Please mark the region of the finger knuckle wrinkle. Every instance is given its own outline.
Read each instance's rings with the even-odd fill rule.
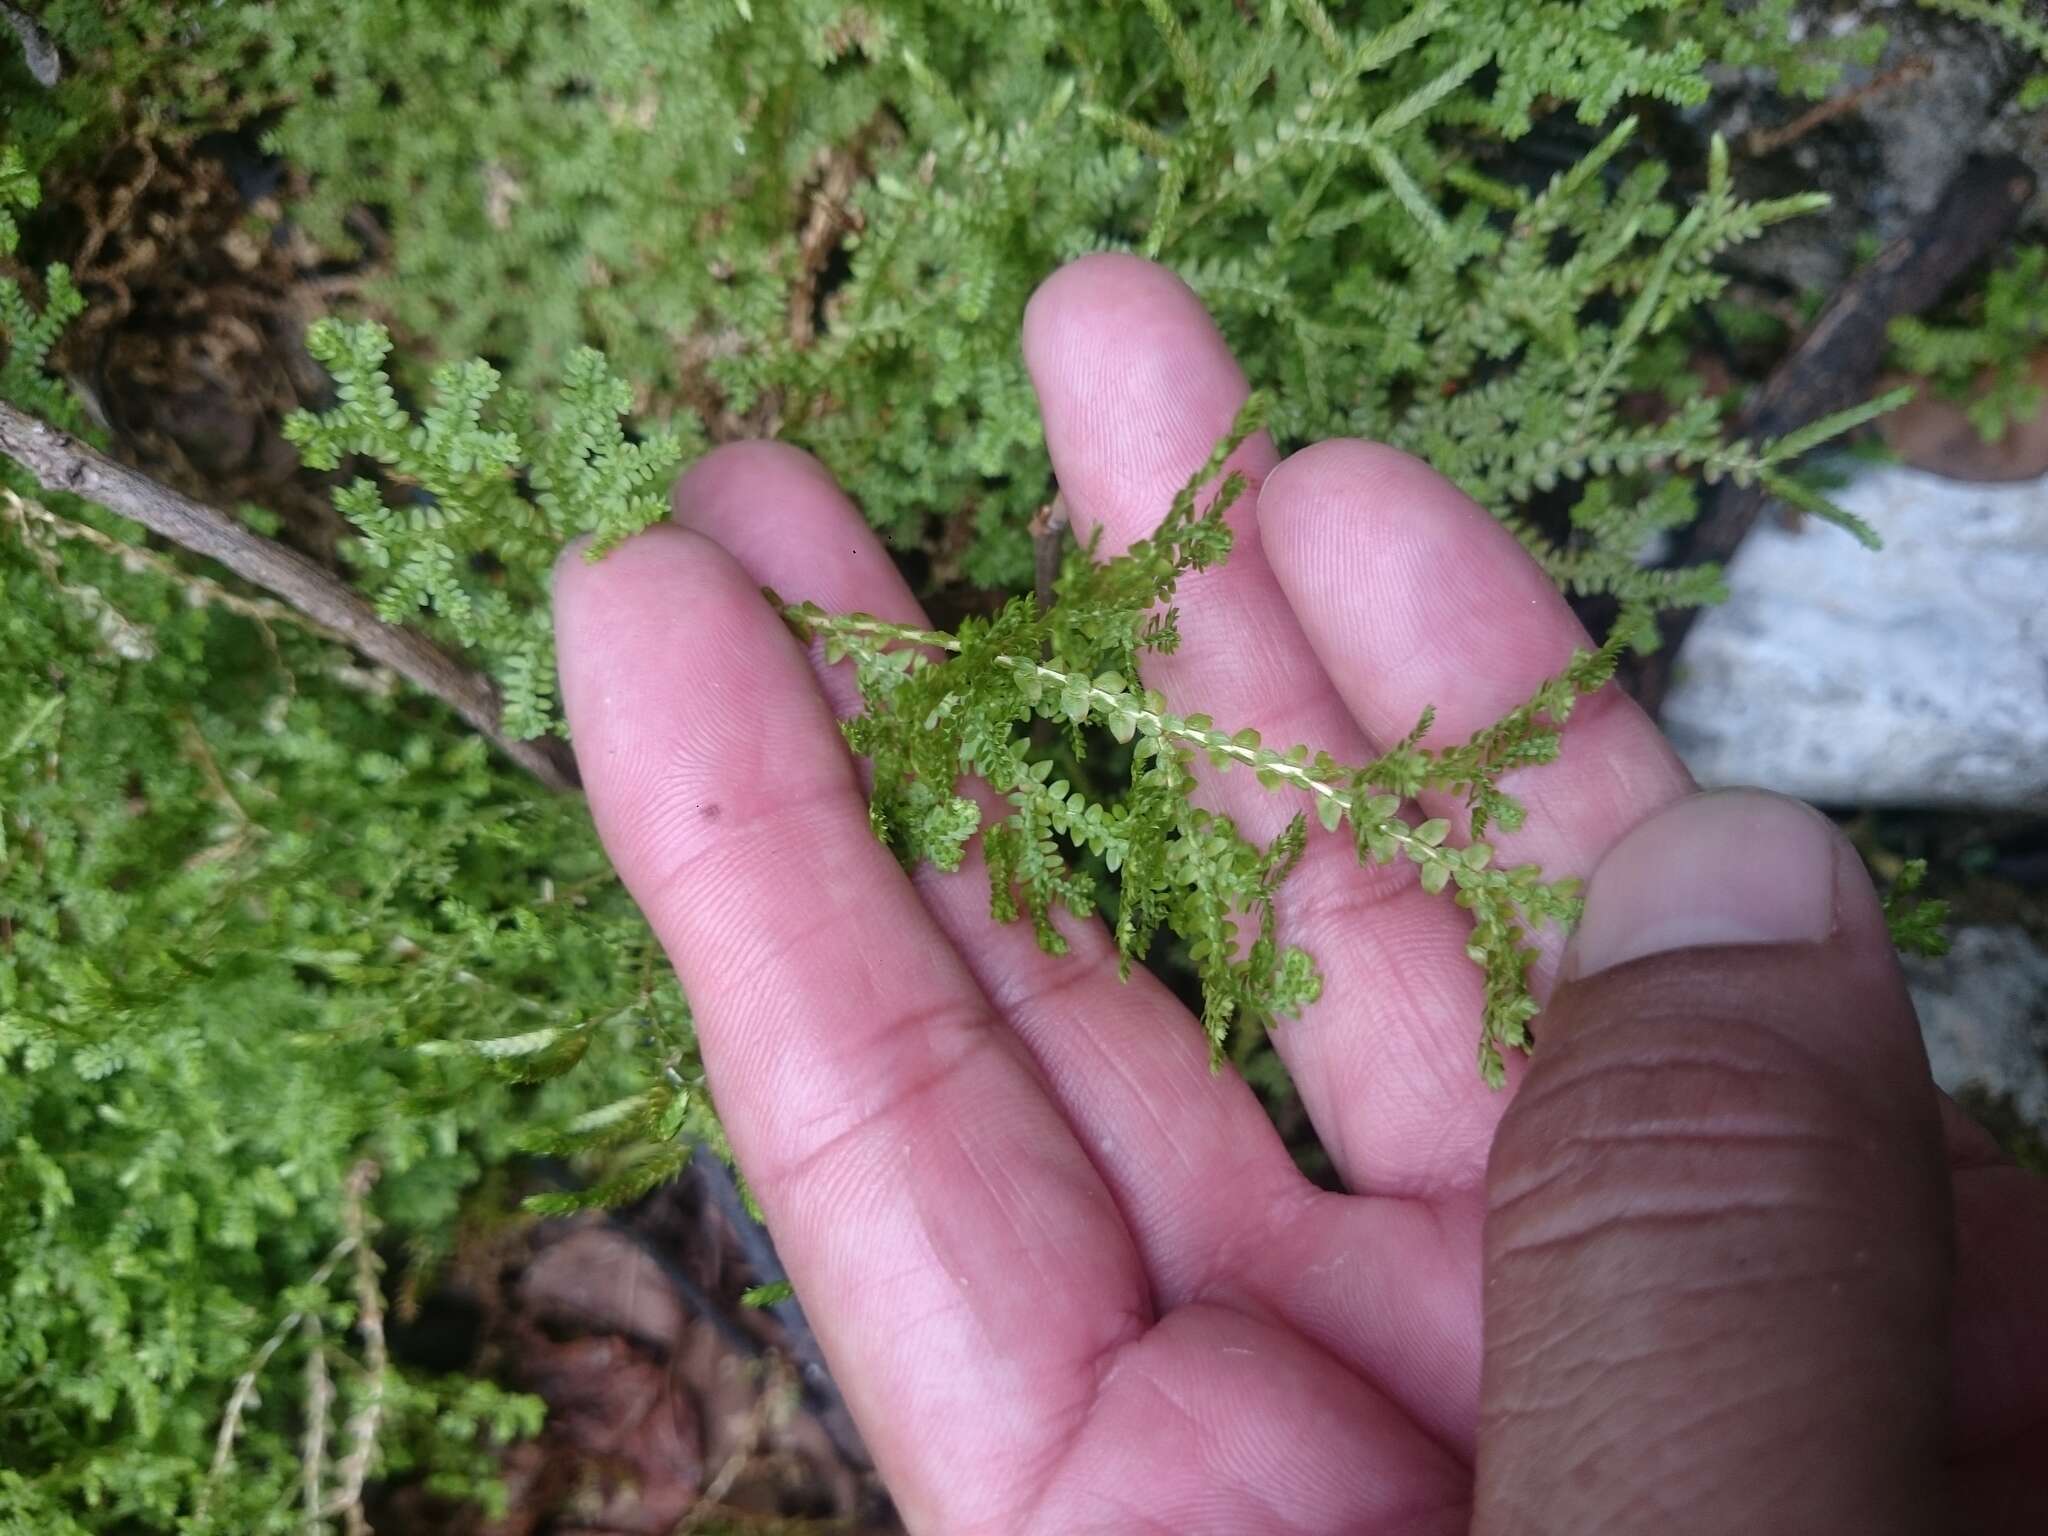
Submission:
[[[778,1202],[828,1178],[835,1165],[867,1156],[877,1140],[890,1144],[926,1128],[933,1104],[1000,1046],[986,1013],[951,1003],[896,1016],[883,1031],[886,1037],[912,1043],[888,1056],[923,1054],[933,1058],[920,1069],[904,1073],[899,1059],[875,1068],[884,1081],[868,1094],[852,1083],[849,1108],[813,1126],[785,1155],[751,1176],[764,1197]],[[933,1051],[932,1044],[950,1040],[950,1050]]]

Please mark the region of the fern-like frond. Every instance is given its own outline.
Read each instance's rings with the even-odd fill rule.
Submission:
[[[1411,864],[1423,889],[1455,900],[1473,919],[1471,954],[1487,975],[1478,1060],[1488,1082],[1502,1081],[1505,1051],[1525,1048],[1536,1005],[1526,978],[1536,930],[1576,915],[1574,883],[1544,880],[1534,867],[1498,868],[1484,836],[1490,825],[1520,826],[1524,810],[1500,785],[1504,773],[1550,760],[1575,701],[1612,676],[1615,648],[1581,655],[1521,707],[1459,746],[1422,747],[1426,727],[1374,762],[1349,766],[1306,746],[1268,747],[1254,728],[1224,729],[1202,714],[1182,714],[1139,680],[1143,652],[1172,644],[1171,601],[1182,575],[1228,557],[1230,534],[1222,515],[1241,487],[1221,466],[1260,418],[1256,400],[1209,462],[1180,492],[1153,534],[1114,559],[1070,561],[1049,611],[1027,595],[945,634],[792,604],[783,613],[801,637],[822,640],[827,663],[852,662],[866,709],[845,726],[850,745],[874,762],[873,825],[905,860],[956,869],[970,839],[980,833],[997,919],[1029,918],[1044,949],[1062,950],[1055,913],[1092,914],[1103,898],[1073,859],[1085,851],[1117,884],[1116,940],[1126,968],[1142,957],[1161,927],[1183,940],[1204,987],[1204,1025],[1219,1065],[1234,1030],[1259,1030],[1315,1001],[1322,986],[1311,957],[1278,938],[1273,897],[1316,824],[1347,836],[1361,862]],[[1193,804],[1197,765],[1249,771],[1265,786],[1305,797],[1307,809],[1270,845],[1252,843],[1230,819]],[[1061,727],[1075,744],[1088,726],[1128,749],[1127,782],[1115,799],[1095,800],[1063,776],[1031,739],[1037,721]],[[1447,820],[1414,818],[1402,806],[1424,790],[1464,796],[1470,812],[1460,841]],[[1012,808],[991,826],[960,785],[978,778]]]

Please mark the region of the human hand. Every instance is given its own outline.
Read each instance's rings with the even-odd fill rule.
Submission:
[[[1512,1096],[1486,1091],[1472,1066],[1480,982],[1457,912],[1400,869],[1360,869],[1346,840],[1319,837],[1279,898],[1281,926],[1323,969],[1323,1000],[1273,1036],[1349,1194],[1309,1186],[1242,1081],[1211,1074],[1202,1033],[1150,975],[1121,984],[1101,925],[1068,922],[1071,954],[1043,955],[1025,925],[993,925],[977,874],[905,873],[869,830],[861,779],[831,719],[857,707],[850,678],[807,658],[759,589],[923,623],[880,543],[816,463],[788,447],[744,443],[710,454],[677,487],[675,519],[594,564],[565,559],[555,592],[564,696],[599,833],[679,970],[724,1122],[845,1395],[912,1530],[943,1532],[1891,1531],[2048,1528],[2029,1432],[2048,1428],[2048,1200],[1935,1094],[1876,901],[1855,855],[1815,812],[1763,794],[1699,796],[1649,720],[1613,688],[1579,706],[1558,761],[1516,784],[1531,813],[1501,853],[1593,879],[1577,938],[1540,965],[1539,1055]],[[1359,761],[1435,703],[1440,737],[1460,737],[1519,702],[1587,637],[1511,536],[1424,465],[1380,447],[1332,441],[1277,464],[1262,434],[1232,461],[1249,481],[1230,561],[1183,582],[1183,644],[1146,677],[1181,706]],[[1023,340],[1059,481],[1083,536],[1099,526],[1110,550],[1146,534],[1243,403],[1246,383],[1198,302],[1170,274],[1128,257],[1093,257],[1055,274],[1030,306]],[[1271,836],[1298,807],[1239,774],[1204,790],[1256,837]]]

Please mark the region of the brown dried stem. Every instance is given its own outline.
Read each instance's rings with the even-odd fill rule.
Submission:
[[[1864,84],[1822,102],[1777,128],[1754,130],[1744,141],[1744,149],[1752,156],[1767,156],[1792,145],[1827,123],[1855,111],[1875,97],[1895,88],[1928,77],[1933,67],[1925,58],[1912,57],[1877,75]]]
[[[551,790],[572,790],[581,784],[567,744],[555,739],[516,740],[504,734],[500,699],[493,682],[414,630],[384,622],[362,598],[313,561],[259,534],[227,514],[197,502],[100,453],[78,439],[4,402],[0,402],[0,452],[24,466],[47,491],[72,493],[138,523],[184,549],[216,561],[244,579],[268,591],[369,658],[388,667],[447,705]]]

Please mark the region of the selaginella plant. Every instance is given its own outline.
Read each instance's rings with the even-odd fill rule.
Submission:
[[[1026,594],[946,635],[795,604],[784,613],[801,638],[823,637],[827,662],[852,661],[866,709],[845,727],[850,746],[874,763],[873,825],[905,861],[955,869],[979,829],[998,922],[1028,915],[1042,948],[1064,951],[1054,909],[1086,919],[1101,901],[1089,873],[1075,869],[1068,850],[1086,851],[1115,882],[1115,937],[1125,970],[1143,958],[1163,925],[1182,942],[1202,984],[1204,1025],[1218,1061],[1233,1029],[1261,1030],[1315,1000],[1322,986],[1311,955],[1277,936],[1273,895],[1307,844],[1309,810],[1263,848],[1247,839],[1230,819],[1193,804],[1196,762],[1253,773],[1264,786],[1300,793],[1326,832],[1348,831],[1362,863],[1412,862],[1426,891],[1452,896],[1474,918],[1470,952],[1488,979],[1477,1058],[1489,1084],[1502,1081],[1505,1050],[1526,1048],[1537,1005],[1527,981],[1531,929],[1576,916],[1572,881],[1545,882],[1535,865],[1498,868],[1483,837],[1490,824],[1518,828],[1525,812],[1498,784],[1505,771],[1550,760],[1574,701],[1612,676],[1615,647],[1583,654],[1525,705],[1458,747],[1424,747],[1431,720],[1367,764],[1348,766],[1306,746],[1268,747],[1251,726],[1230,731],[1200,714],[1183,714],[1140,680],[1144,653],[1171,651],[1179,642],[1173,600],[1181,575],[1227,559],[1232,534],[1223,516],[1243,488],[1234,475],[1201,498],[1260,415],[1256,402],[1147,538],[1105,563],[1086,553],[1068,562],[1047,609]],[[1129,749],[1127,790],[1106,803],[1055,777],[1055,758],[1031,747],[1033,721],[1063,725],[1079,758],[1081,728],[1095,726]],[[1471,812],[1457,843],[1449,820],[1404,814],[1403,803],[1427,789],[1465,795]],[[1014,807],[1004,820],[981,830],[980,806],[959,789],[977,778]],[[1238,926],[1247,914],[1257,927],[1247,942]]]
[[[1486,856],[1487,832],[1519,815],[1501,776],[1555,752],[1563,714],[1666,605],[1711,599],[1717,572],[1646,568],[1643,546],[1692,515],[1701,480],[1751,477],[1817,506],[1791,462],[1847,419],[1773,445],[1734,440],[1686,356],[1722,250],[1810,202],[1743,203],[1719,147],[1653,154],[1638,120],[1706,102],[1715,61],[1824,89],[1831,56],[1784,43],[1789,2],[1395,3],[850,0],[185,5],[62,3],[36,9],[66,68],[55,91],[30,82],[0,33],[0,207],[83,173],[116,137],[173,140],[256,125],[308,186],[286,213],[325,242],[383,326],[326,323],[308,335],[338,398],[290,429],[310,463],[341,470],[348,573],[388,622],[423,626],[495,675],[513,734],[557,731],[545,582],[559,542],[586,530],[614,542],[658,516],[672,466],[707,440],[770,432],[811,447],[936,586],[1018,586],[1029,564],[1028,516],[1053,492],[1014,333],[1029,292],[1059,260],[1101,246],[1148,250],[1191,282],[1259,381],[1280,440],[1368,434],[1429,457],[1507,524],[1568,590],[1615,599],[1613,631],[1524,707],[1468,743],[1414,735],[1367,764],[1340,764],[1146,688],[1145,655],[1171,642],[1177,576],[1227,554],[1213,464],[1144,545],[1110,562],[1070,557],[1050,607],[1023,596],[942,636],[791,606],[788,617],[858,669],[868,709],[849,735],[877,763],[876,829],[907,857],[950,863],[978,835],[995,876],[994,907],[1058,945],[1060,913],[1106,907],[1129,963],[1171,931],[1203,980],[1211,1040],[1247,1039],[1315,994],[1315,966],[1275,927],[1271,894],[1306,837],[1338,835],[1467,905],[1489,987],[1477,1054],[1489,1075],[1530,1033],[1525,957],[1536,924],[1570,919],[1571,890]],[[531,1424],[532,1404],[372,1355],[362,1297],[367,1231],[399,1297],[427,1285],[466,1204],[534,1151],[573,1158],[590,1183],[543,1206],[630,1199],[720,1137],[682,999],[572,797],[543,792],[454,719],[265,595],[0,462],[0,1157],[0,1530],[293,1532],[348,1523],[348,1479],[328,1478],[307,1508],[309,1425],[359,1426],[375,1471],[487,1494],[473,1442]],[[19,265],[0,215],[0,397],[89,434],[93,414],[47,366],[78,303],[62,267]],[[1203,763],[1254,773],[1302,803],[1296,828],[1262,848],[1188,798]],[[1403,800],[1425,784],[1467,794],[1458,826],[1412,817]],[[360,206],[381,211],[368,269],[346,269]],[[985,827],[962,782],[988,780],[1009,808]]]

